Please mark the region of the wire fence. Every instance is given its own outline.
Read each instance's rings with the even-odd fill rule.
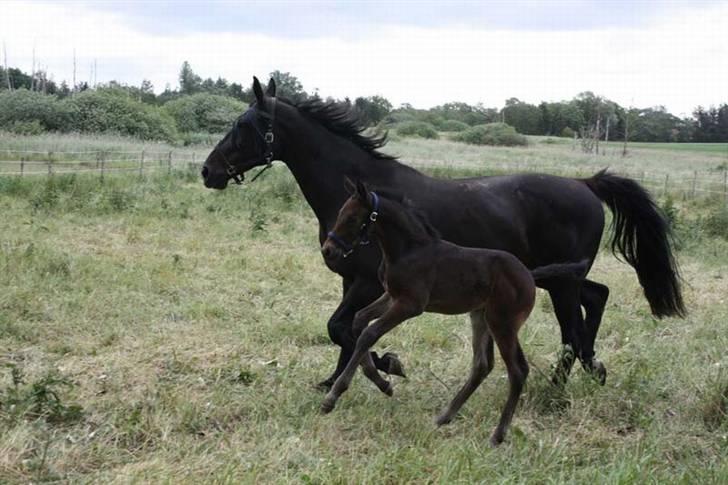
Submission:
[[[117,173],[137,173],[142,178],[145,174],[170,172],[180,169],[198,171],[206,154],[199,154],[193,151],[168,151],[152,150],[130,151],[97,150],[63,151],[13,150],[0,149],[0,176],[51,176],[55,174],[96,173],[102,181],[106,175]],[[673,195],[687,199],[699,197],[721,197],[728,203],[728,170],[722,169],[675,173],[652,171],[640,171],[615,168],[609,171],[637,180],[657,195]],[[514,163],[493,162],[486,160],[461,162],[457,163],[430,159],[411,159],[402,161],[414,167],[427,169],[438,168],[469,169],[473,170],[486,169],[490,172],[515,173],[545,173],[557,175],[584,177],[594,174],[594,167],[581,167],[570,164],[549,164],[534,160]]]

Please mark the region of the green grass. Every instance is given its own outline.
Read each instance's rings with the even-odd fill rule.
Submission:
[[[728,474],[728,362],[725,351],[728,346],[728,240],[720,231],[721,207],[710,200],[673,200],[666,204],[678,228],[689,318],[654,321],[631,269],[603,251],[591,275],[612,289],[596,351],[609,370],[607,385],[599,387],[577,368],[563,394],[555,392],[546,380],[559,349],[558,327],[543,293],[520,338],[533,370],[506,443],[493,450],[487,444],[506,394],[505,372],[501,361],[452,425],[437,430],[431,421],[465,378],[469,364],[469,325],[464,317],[425,315],[405,324],[383,339],[377,350],[397,351],[405,363],[410,378],[396,381],[395,396],[387,399],[359,374],[333,414],[320,416],[317,409],[323,395],[312,386],[332,370],[337,353],[328,340],[325,323],[339,299],[340,281],[320,261],[315,220],[290,174],[279,165],[255,183],[218,192],[204,189],[193,172],[139,179],[130,175],[110,176],[102,186],[96,177],[0,178],[0,457],[0,482],[61,481],[79,482],[370,483],[503,483],[724,483]]]

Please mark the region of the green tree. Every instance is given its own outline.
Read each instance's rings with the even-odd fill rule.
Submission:
[[[201,77],[194,73],[188,61],[184,61],[180,70],[179,76],[180,90],[180,94],[193,94],[201,91],[202,87],[202,81]]]
[[[297,77],[288,72],[283,72],[276,70],[270,73],[270,77],[275,81],[276,87],[276,95],[287,98],[295,102],[303,101],[309,98],[309,96],[305,91],[301,83]]]

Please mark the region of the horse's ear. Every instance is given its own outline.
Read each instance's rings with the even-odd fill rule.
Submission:
[[[355,182],[351,180],[348,176],[346,176],[344,181],[344,185],[345,189],[350,195],[354,195],[356,193],[356,189],[357,187]]]
[[[260,83],[258,79],[254,75],[253,80],[253,91],[257,101],[261,106],[264,105],[265,101],[264,102],[265,97]]]
[[[357,196],[362,199],[360,200],[367,201],[368,199],[368,190],[366,186],[362,181],[358,180],[356,186],[356,190]]]
[[[276,93],[276,84],[273,78],[271,77],[267,86],[266,93],[266,95],[271,97],[275,97]]]

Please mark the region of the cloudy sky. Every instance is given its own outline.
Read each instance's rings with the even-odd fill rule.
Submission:
[[[454,100],[500,107],[509,96],[532,102],[567,99],[588,89],[628,106],[664,106],[676,114],[690,113],[695,106],[728,102],[728,1],[636,0],[578,0],[549,2],[530,0],[446,2],[442,1],[315,1],[311,2],[274,0],[235,2],[153,1],[41,2],[0,0],[0,40],[6,44],[8,63],[30,71],[34,45],[37,59],[58,80],[72,78],[74,48],[77,56],[77,80],[89,80],[96,59],[98,82],[114,79],[137,86],[144,78],[152,81],[157,91],[176,86],[180,64],[186,59],[201,77],[222,77],[248,85],[253,74],[262,78],[274,69],[293,72],[308,90],[337,97],[382,94],[396,105],[405,102],[424,108]]]

